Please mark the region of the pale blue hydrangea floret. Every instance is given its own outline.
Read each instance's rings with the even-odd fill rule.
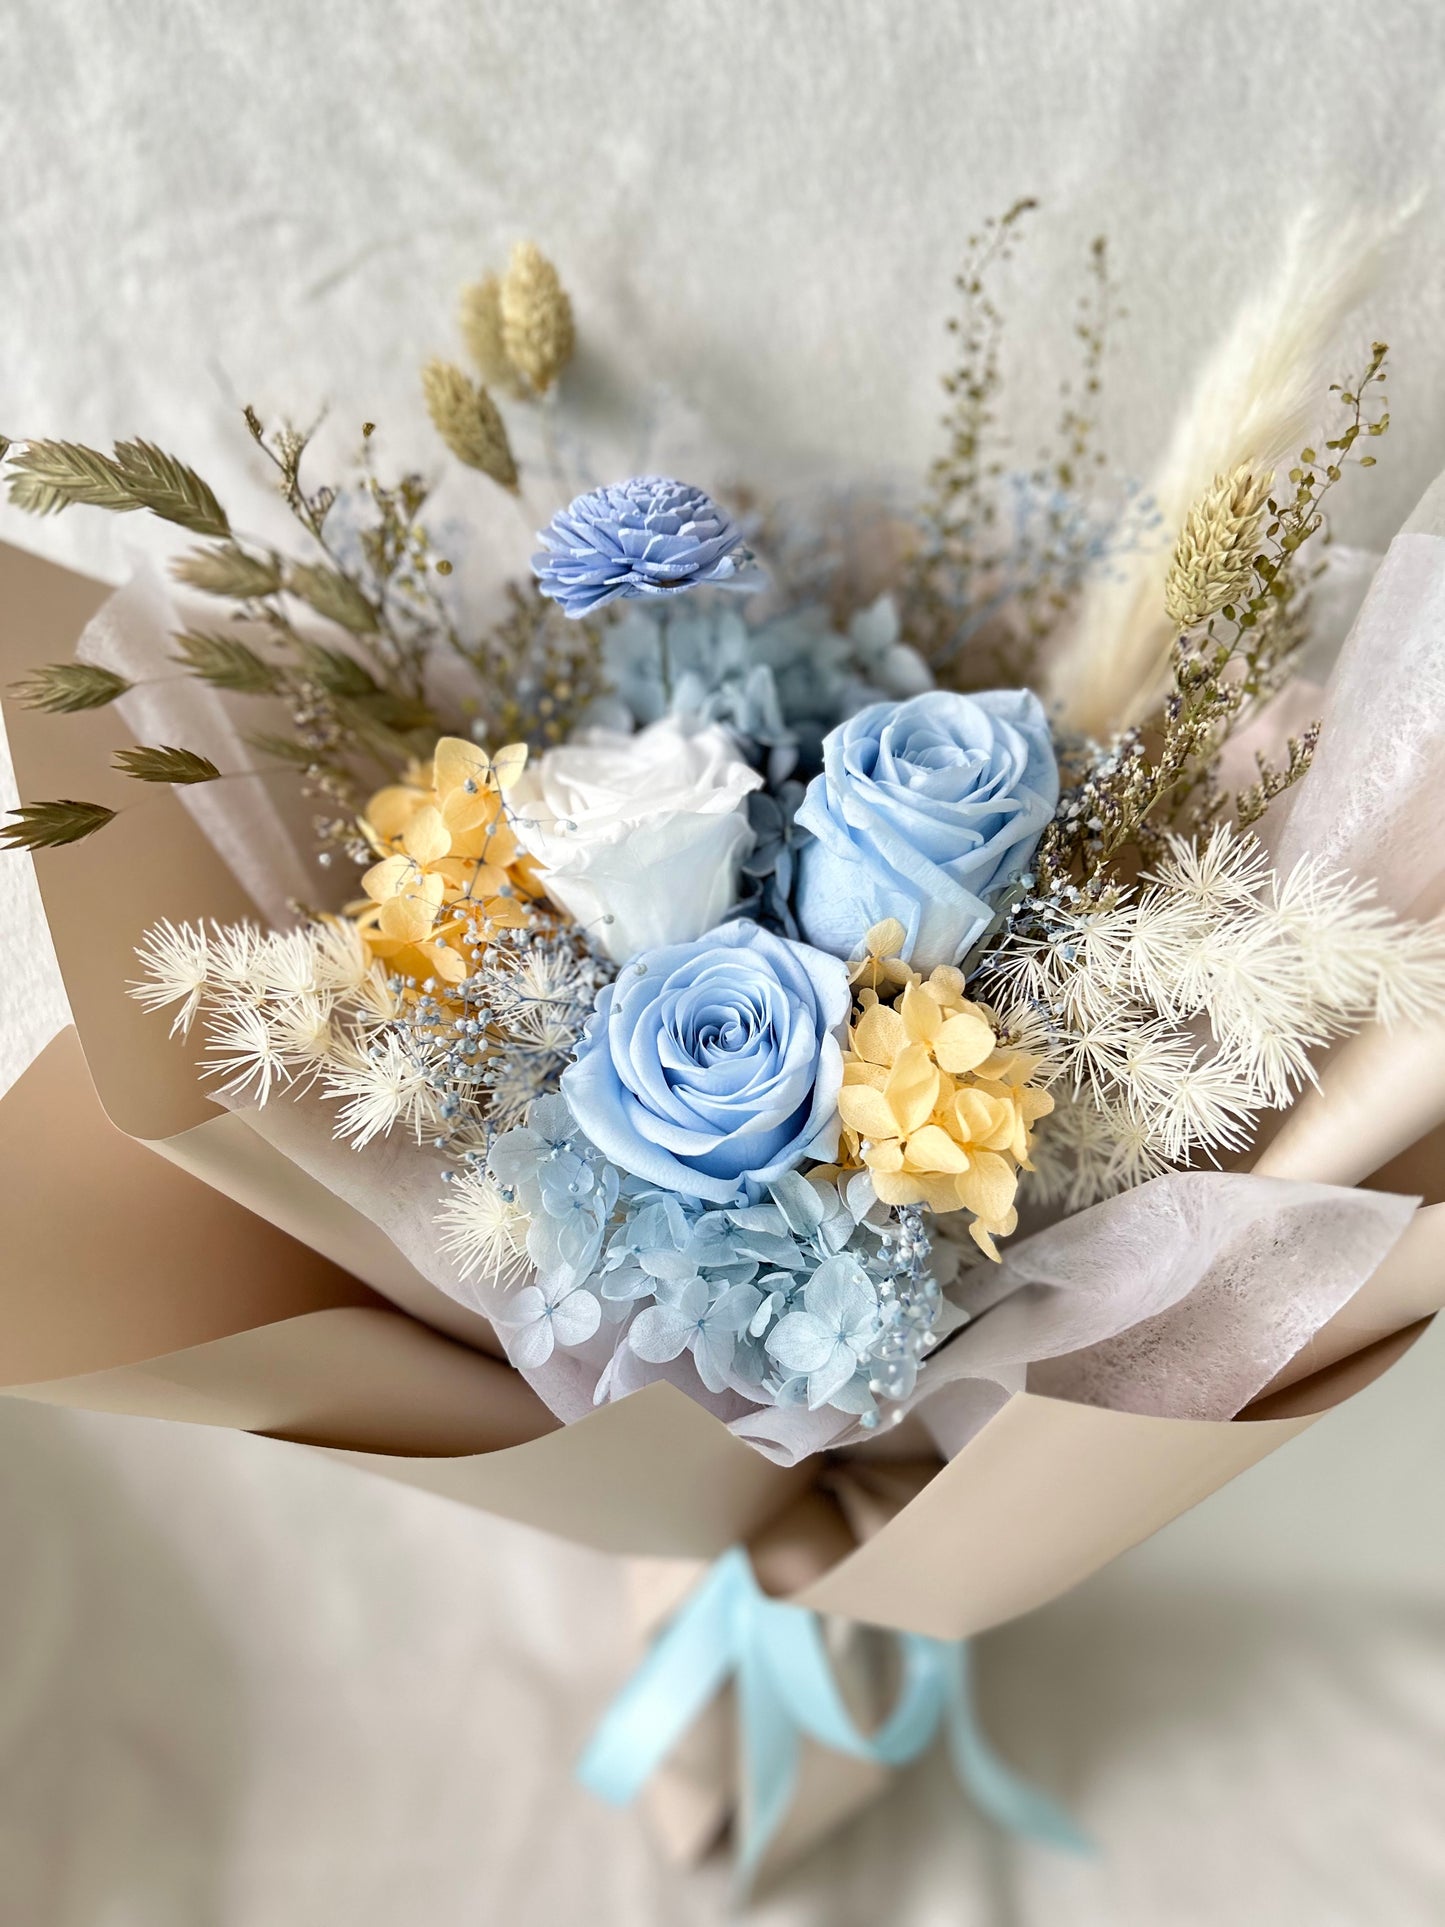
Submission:
[[[527,1124],[504,1132],[493,1144],[487,1162],[493,1180],[529,1215],[528,1255],[541,1276],[551,1278],[565,1272],[578,1281],[590,1274],[600,1256],[604,1236],[619,1194],[618,1173],[581,1133],[564,1099],[551,1094],[533,1103]]]
[[[613,693],[611,703],[598,707],[599,720],[644,725],[666,714],[724,725],[734,735],[741,751],[777,785],[799,768],[810,774],[819,764],[824,736],[841,721],[871,702],[911,697],[931,687],[930,671],[916,651],[900,642],[895,607],[886,596],[853,617],[844,633],[833,628],[824,610],[812,608],[749,625],[733,610],[720,607],[662,605],[631,609],[610,631],[604,643],[604,664]]]
[[[513,1295],[499,1321],[518,1365],[544,1365],[554,1350],[590,1342],[604,1321],[620,1329],[614,1344],[646,1365],[664,1366],[688,1353],[706,1390],[739,1392],[753,1402],[836,1409],[876,1425],[878,1400],[900,1400],[912,1390],[920,1361],[935,1341],[943,1300],[929,1268],[930,1243],[916,1209],[874,1222],[880,1213],[865,1177],[837,1184],[789,1173],[769,1184],[767,1202],[720,1209],[600,1167],[559,1098],[535,1107],[533,1123],[499,1136],[488,1159],[492,1176],[533,1215],[527,1246],[538,1268],[536,1281]]]
[[[531,562],[542,593],[556,600],[567,617],[581,619],[620,598],[672,596],[708,583],[738,588],[754,586],[745,573],[752,560],[739,525],[702,490],[670,478],[644,475],[580,495],[537,536],[542,547]]]

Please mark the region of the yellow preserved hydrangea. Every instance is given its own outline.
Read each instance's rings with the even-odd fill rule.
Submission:
[[[844,1081],[839,1102],[845,1156],[868,1167],[879,1198],[889,1205],[923,1204],[939,1214],[964,1208],[973,1214],[969,1233],[987,1257],[998,1259],[994,1238],[1012,1232],[1018,1220],[1014,1204],[1019,1168],[1030,1169],[1031,1126],[1054,1108],[1052,1096],[1030,1084],[1041,1060],[1000,1042],[989,1012],[965,998],[963,973],[948,967],[937,967],[926,981],[896,960],[904,935],[902,925],[891,919],[868,932],[867,957],[852,971],[855,984],[862,981],[844,1060]]]
[[[527,756],[526,745],[511,745],[493,756],[467,739],[443,738],[437,745],[431,765],[414,765],[400,782],[380,790],[370,801],[360,827],[379,859],[361,878],[367,902],[353,911],[369,950],[392,974],[456,985],[471,973],[469,926],[517,927],[529,921],[527,905],[544,894],[530,859],[521,849],[505,813],[503,796],[521,774]]]

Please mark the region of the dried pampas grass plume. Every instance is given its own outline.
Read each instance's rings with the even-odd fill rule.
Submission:
[[[439,359],[426,364],[422,372],[423,393],[430,418],[445,445],[458,460],[486,474],[511,493],[518,491],[518,474],[503,420],[486,389],[472,382],[460,368]]]
[[[1328,390],[1341,325],[1377,280],[1388,253],[1418,202],[1389,217],[1369,220],[1359,215],[1330,224],[1314,211],[1297,220],[1286,241],[1273,283],[1246,302],[1200,374],[1150,488],[1166,532],[1179,532],[1216,477],[1232,477],[1241,469],[1268,476],[1311,434]],[[1096,580],[1085,593],[1075,631],[1052,665],[1049,691],[1068,725],[1102,738],[1146,716],[1164,689],[1173,634],[1164,599],[1170,552],[1158,550],[1121,559],[1112,578]]]

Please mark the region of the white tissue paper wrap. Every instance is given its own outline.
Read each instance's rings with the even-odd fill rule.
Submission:
[[[1018,1389],[1159,1416],[1215,1420],[1232,1418],[1371,1275],[1409,1220],[1413,1203],[1381,1194],[1230,1172],[1173,1173],[1059,1222],[1008,1248],[1002,1266],[972,1268],[952,1294],[971,1320],[955,1330],[929,1362],[907,1407],[948,1457]],[[1445,849],[1437,825],[1445,786],[1445,527],[1434,508],[1445,484],[1438,484],[1381,563],[1330,678],[1319,754],[1271,832],[1282,866],[1311,851],[1379,884],[1382,899],[1403,914],[1430,914],[1445,895]],[[500,1298],[488,1281],[464,1282],[440,1251],[432,1219],[444,1160],[408,1141],[373,1144],[360,1154],[332,1139],[333,1109],[316,1095],[274,1098],[263,1115],[233,1102],[273,1144],[383,1230],[438,1291],[493,1318]],[[325,902],[336,890],[306,845],[310,809],[274,781],[247,780],[182,791],[182,799],[269,922],[286,922],[291,899]],[[607,1384],[612,1397],[658,1377],[677,1383],[768,1456],[786,1464],[827,1446],[867,1439],[846,1415],[752,1407],[735,1394],[708,1395],[686,1358],[652,1367],[625,1353]],[[251,760],[238,732],[258,726],[257,705],[176,678],[123,699],[139,740],[185,742],[235,770]],[[83,639],[80,654],[132,675],[162,673],[183,614],[160,579],[142,575],[108,602]],[[605,1327],[586,1348],[554,1357],[525,1377],[564,1421],[590,1410],[615,1328]]]

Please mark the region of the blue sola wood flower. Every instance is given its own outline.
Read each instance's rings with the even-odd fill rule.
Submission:
[[[670,478],[645,475],[580,495],[537,536],[542,548],[531,560],[542,593],[556,600],[567,617],[579,619],[620,598],[670,596],[707,583],[749,588],[744,572],[752,560],[738,524],[702,490]]]

